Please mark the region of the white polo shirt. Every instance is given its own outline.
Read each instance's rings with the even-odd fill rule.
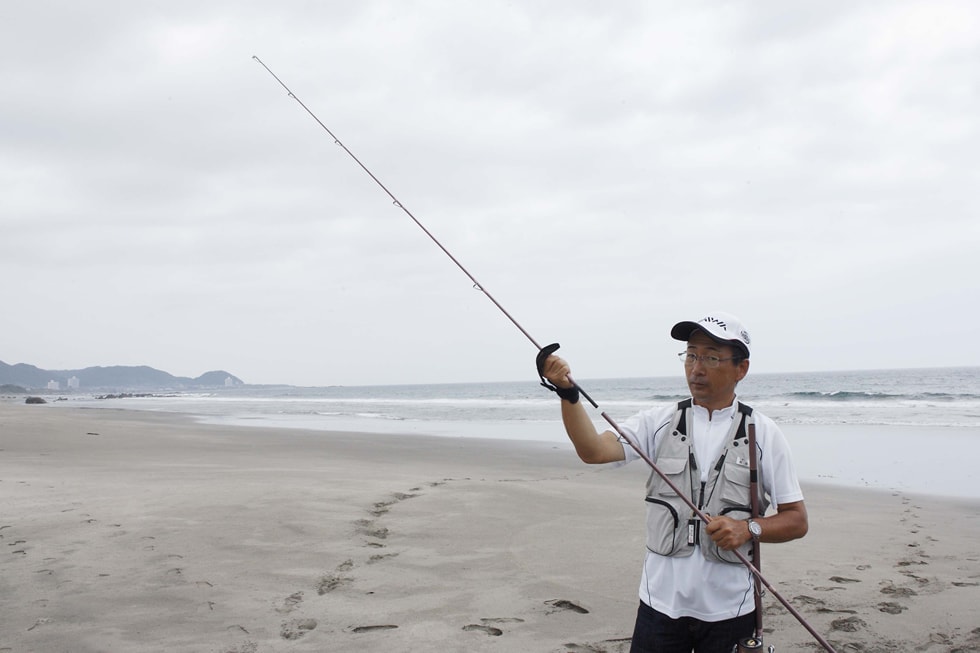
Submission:
[[[672,618],[691,617],[710,622],[732,618],[751,612],[754,608],[752,573],[742,564],[729,564],[706,560],[699,547],[695,547],[692,555],[684,557],[666,557],[647,551],[639,591],[641,601]],[[803,500],[789,445],[781,431],[771,419],[754,410],[757,447],[761,454],[759,458],[760,480],[774,507]],[[699,469],[705,482],[711,468],[723,451],[733,420],[740,417],[734,402],[730,407],[709,414],[705,408],[695,405],[689,413],[688,435],[692,438]],[[653,460],[659,436],[667,432],[676,411],[675,405],[642,411],[620,425],[623,431]],[[631,447],[624,444],[625,464],[641,458]]]

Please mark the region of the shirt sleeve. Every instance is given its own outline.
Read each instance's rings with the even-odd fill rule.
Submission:
[[[774,507],[803,500],[803,496],[788,440],[778,426],[769,418],[763,415],[757,414],[756,423],[761,435],[759,445],[762,449],[761,453],[763,484],[771,499]]]
[[[620,430],[628,436],[640,449],[644,454],[653,459],[656,448],[657,436],[669,427],[676,406],[669,406],[665,408],[658,408],[642,411],[636,414],[619,424]],[[616,464],[621,466],[640,459],[640,455],[627,443],[623,442],[625,460]],[[624,437],[620,436],[621,442]]]

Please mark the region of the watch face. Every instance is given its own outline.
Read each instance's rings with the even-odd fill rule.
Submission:
[[[751,521],[747,524],[751,534],[757,537],[761,535],[762,530],[760,525],[756,521]]]

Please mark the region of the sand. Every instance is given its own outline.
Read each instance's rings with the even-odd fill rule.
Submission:
[[[330,433],[201,425],[176,414],[0,403],[0,652],[186,651],[245,653],[300,651],[504,651],[509,652],[626,651],[637,604],[637,584],[644,547],[642,530],[644,469],[638,464],[622,469],[586,466],[564,445],[464,438]],[[980,502],[807,484],[811,531],[805,540],[763,547],[764,574],[839,651],[980,651]],[[765,603],[767,642],[780,651],[818,650],[809,634],[770,596]]]

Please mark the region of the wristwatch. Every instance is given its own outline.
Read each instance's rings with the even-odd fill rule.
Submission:
[[[754,540],[758,541],[762,534],[762,528],[760,524],[753,519],[749,519],[747,523],[749,532]]]

